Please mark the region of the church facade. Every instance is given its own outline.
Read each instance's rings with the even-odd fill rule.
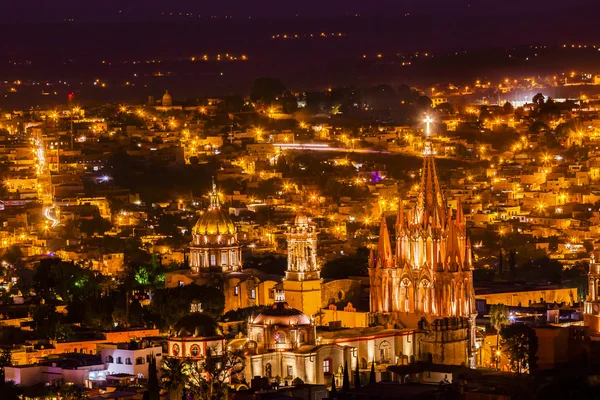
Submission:
[[[417,359],[427,360],[437,363],[475,366],[475,300],[472,275],[471,247],[466,228],[466,223],[459,200],[455,216],[447,206],[438,180],[433,151],[429,142],[426,142],[420,188],[415,207],[405,211],[400,201],[396,223],[396,246],[392,246],[385,218],[381,221],[379,243],[376,254],[372,252],[369,261],[370,295],[370,309],[380,323],[400,328],[418,328],[422,335],[421,344],[416,355]]]

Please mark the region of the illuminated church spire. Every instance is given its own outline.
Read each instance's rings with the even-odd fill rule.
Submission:
[[[438,227],[443,225],[446,219],[445,204],[444,198],[439,183],[435,163],[435,155],[436,153],[430,140],[430,124],[434,121],[428,115],[425,119],[426,127],[426,136],[423,154],[423,165],[416,210],[415,211],[413,223],[419,224],[425,228],[430,225],[434,227]]]
[[[220,202],[216,184],[215,180],[213,175],[212,182],[212,190],[210,194],[209,193],[210,205],[210,209],[216,208],[220,207]]]

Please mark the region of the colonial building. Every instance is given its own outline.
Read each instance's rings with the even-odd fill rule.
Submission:
[[[195,273],[208,272],[236,272],[241,270],[242,264],[241,247],[238,241],[236,228],[228,214],[221,207],[215,183],[210,194],[210,206],[204,211],[195,225],[192,232],[193,240],[190,246],[190,266]]]
[[[423,359],[428,358],[435,363],[475,365],[475,311],[470,242],[466,230],[466,223],[459,200],[456,215],[448,208],[439,184],[434,159],[435,154],[429,141],[426,140],[420,190],[415,206],[406,213],[400,201],[396,225],[396,241],[394,254],[385,218],[381,222],[379,244],[376,257],[372,251],[369,263],[370,289],[370,308],[380,322],[401,328],[419,328],[424,331],[417,357]]]
[[[294,223],[288,230],[286,235],[287,239],[288,257],[288,266],[283,284],[286,297],[291,307],[296,308],[311,316],[317,313],[321,307],[321,288],[320,267],[317,262],[317,232],[315,224],[311,222],[310,218],[303,213],[299,213],[296,217]]]
[[[319,344],[314,320],[299,310],[291,307],[285,301],[283,292],[277,292],[277,300],[271,308],[254,317],[250,318],[248,322],[248,339],[247,350],[251,354],[247,376],[263,376],[270,379],[280,378],[281,382],[287,381],[290,385],[294,379],[299,378],[305,383],[318,384],[327,384],[331,382],[331,376],[345,363],[350,364],[352,360],[352,347],[333,344]]]

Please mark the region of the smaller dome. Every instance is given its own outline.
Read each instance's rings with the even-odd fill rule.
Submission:
[[[162,105],[165,106],[171,106],[172,104],[172,97],[169,92],[168,89],[163,96],[162,99]]]
[[[310,325],[311,322],[308,316],[301,311],[297,309],[289,307],[288,302],[277,302],[268,310],[264,311],[255,318],[252,323],[255,324],[288,325]]]
[[[218,323],[213,318],[206,314],[202,313],[192,313],[181,318],[174,327],[177,337],[212,337],[221,335],[220,329]]]

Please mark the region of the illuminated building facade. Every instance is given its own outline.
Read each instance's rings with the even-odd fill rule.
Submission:
[[[381,221],[379,243],[376,255],[372,252],[369,260],[370,292],[370,309],[380,321],[404,328],[420,328],[424,333],[420,343],[419,356],[437,363],[475,365],[475,301],[472,275],[471,246],[466,230],[466,223],[459,200],[455,215],[448,209],[438,181],[434,158],[435,153],[427,140],[423,153],[424,159],[420,188],[415,207],[406,213],[400,201],[397,217],[395,255],[391,242],[385,218]]]
[[[251,355],[247,373],[250,376],[261,376],[271,379],[279,377],[291,384],[294,379],[299,378],[305,383],[316,384],[327,384],[331,382],[332,376],[345,364],[350,366],[357,348],[330,343],[322,345],[317,338],[314,320],[301,311],[291,307],[285,300],[283,292],[278,291],[276,301],[271,308],[248,320],[248,340],[245,344],[245,351]]]
[[[311,222],[308,216],[301,213],[296,216],[294,224],[289,229],[287,233],[288,265],[285,278],[283,282],[283,287],[288,301],[291,307],[298,309],[311,316],[318,312],[321,306],[321,287],[320,268],[318,264],[316,255],[317,251],[317,230],[315,224]]]
[[[222,210],[215,184],[213,182],[213,189],[210,195],[210,206],[201,216],[195,225],[192,232],[193,240],[190,246],[190,266],[194,273],[211,272],[236,272],[241,271],[242,263],[241,247],[238,241],[237,234],[235,226],[227,213]]]

